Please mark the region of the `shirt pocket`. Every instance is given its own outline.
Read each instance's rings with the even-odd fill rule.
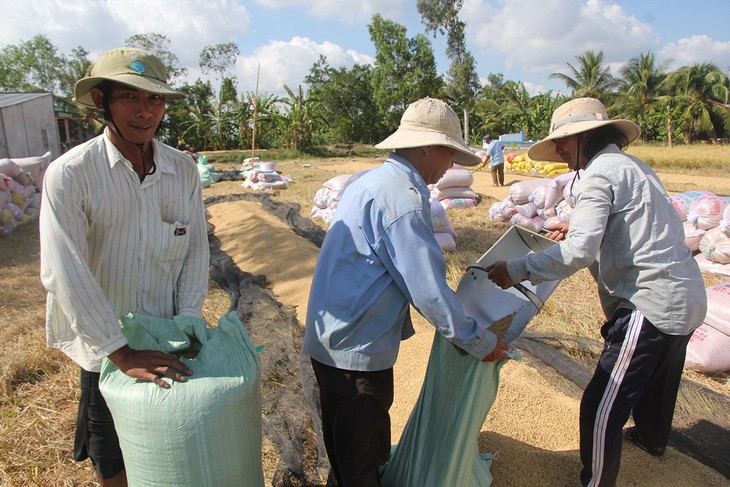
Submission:
[[[157,248],[157,258],[162,262],[170,262],[183,259],[187,254],[190,240],[189,231],[189,225],[186,223],[169,223],[164,221],[160,223],[161,226],[160,237]]]

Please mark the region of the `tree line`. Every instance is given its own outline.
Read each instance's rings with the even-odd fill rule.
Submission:
[[[145,49],[157,55],[167,65],[170,82],[188,98],[170,102],[160,138],[173,146],[179,138],[199,150],[250,149],[255,140],[256,148],[284,148],[304,151],[326,144],[375,144],[397,128],[401,114],[410,103],[425,96],[442,98],[463,115],[464,136],[474,145],[479,145],[483,134],[501,134],[523,131],[527,140],[537,140],[548,134],[551,115],[555,108],[570,98],[588,96],[602,99],[611,116],[633,119],[642,128],[642,140],[671,144],[730,138],[730,84],[727,73],[708,61],[670,71],[649,51],[630,60],[618,75],[613,75],[603,59],[603,52],[586,51],[567,64],[566,71],[550,75],[564,83],[570,95],[548,92],[531,95],[521,81],[505,80],[502,74],[490,74],[483,86],[476,75],[476,61],[464,44],[464,24],[456,19],[460,2],[419,0],[418,5],[428,34],[447,34],[447,53],[452,63],[447,75],[438,74],[431,41],[422,33],[409,39],[404,26],[375,14],[368,28],[376,52],[374,65],[357,64],[349,68],[333,68],[322,55],[297,87],[284,86],[285,96],[252,92],[238,93],[236,77],[230,73],[240,52],[234,43],[206,46],[200,51],[199,66],[212,80],[183,81],[187,72],[171,49],[169,39],[157,33],[139,34],[126,38],[125,45]],[[40,34],[27,41],[0,49],[0,92],[52,92],[58,105],[89,124],[101,119],[99,114],[71,102],[74,82],[82,77],[92,62],[83,46],[62,55],[46,36]]]

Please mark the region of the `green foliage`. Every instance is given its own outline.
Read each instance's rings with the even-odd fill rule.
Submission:
[[[619,83],[610,73],[610,67],[603,65],[603,59],[604,55],[601,50],[597,54],[593,51],[589,50],[576,57],[579,62],[577,68],[567,62],[571,76],[563,73],[553,73],[549,77],[562,80],[573,93],[574,97],[591,97],[600,99],[606,104],[608,104],[607,97]]]
[[[402,113],[410,103],[426,96],[439,96],[443,83],[436,71],[436,64],[430,42],[422,35],[418,35],[413,39],[407,39],[405,26],[383,18],[380,14],[375,14],[368,29],[376,50],[376,61],[372,73],[373,100],[378,108],[387,132],[393,131],[398,126]]]
[[[45,35],[38,34],[28,41],[22,42],[18,45],[7,45],[0,50],[0,90],[14,92],[47,92],[58,94],[63,76],[63,70],[66,63],[64,58],[57,53],[57,49]]]

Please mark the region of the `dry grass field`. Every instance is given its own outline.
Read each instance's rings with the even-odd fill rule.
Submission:
[[[0,270],[3,284],[0,288],[0,486],[75,486],[96,485],[89,463],[75,464],[71,459],[77,396],[77,367],[60,353],[46,348],[44,335],[45,295],[38,278],[39,250],[37,223],[31,223],[0,239]],[[563,282],[530,326],[530,332],[573,336],[593,340],[599,340],[598,330],[603,317],[599,307],[594,284],[587,272],[583,271]],[[696,185],[698,180],[682,182],[680,174],[711,177],[719,194],[723,186],[730,195],[730,178],[726,179],[723,165],[730,161],[730,149],[725,146],[690,147],[691,152],[657,147],[636,147],[630,151],[651,163],[658,172],[673,172],[679,182],[667,184],[669,191],[683,191],[683,184]],[[507,225],[489,221],[487,210],[501,195],[482,193],[479,206],[467,209],[449,209],[447,213],[459,237],[457,251],[446,255],[449,283],[455,288],[466,266],[472,263],[507,229]],[[380,157],[355,159],[336,159],[277,160],[277,169],[294,180],[287,188],[270,194],[271,200],[299,204],[301,216],[309,217],[313,195],[328,178],[342,173],[346,164],[356,162],[359,167],[373,166],[381,161]],[[228,295],[211,280],[211,291],[204,308],[205,319],[214,324],[230,305]],[[688,377],[723,395],[730,396],[730,385],[728,373],[709,375],[686,371]],[[564,352],[589,367],[595,362],[596,350],[578,340],[560,342]],[[238,181],[221,181],[204,190],[204,197],[247,192]],[[208,153],[208,160],[219,171],[240,169],[240,162],[224,162],[214,153]],[[275,462],[276,452],[269,447],[265,458],[268,480]],[[706,286],[722,282],[717,276],[705,275]],[[324,221],[316,220],[317,224],[326,229]]]

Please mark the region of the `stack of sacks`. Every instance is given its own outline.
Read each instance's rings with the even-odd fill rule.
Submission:
[[[314,197],[314,205],[310,213],[310,217],[323,219],[329,225],[335,213],[338,204],[346,187],[365,173],[367,170],[354,174],[344,174],[333,177],[323,183],[323,187],[317,190]]]
[[[704,323],[694,331],[687,348],[685,363],[685,368],[706,372],[720,372],[730,370],[730,284],[723,284],[706,288],[708,309]]]
[[[429,186],[431,197],[440,201],[441,205],[445,208],[459,208],[476,206],[477,202],[477,195],[471,188],[474,178],[471,172],[462,166],[456,164],[447,170],[442,178],[437,182]]]
[[[715,226],[709,227],[702,236],[698,244],[698,249],[705,258],[711,262],[722,264],[730,264],[730,206],[723,200],[717,205],[722,207],[724,202],[724,207],[722,211],[722,216]],[[703,223],[708,227],[715,219],[709,220],[706,216],[703,221],[698,219],[698,225]]]
[[[683,222],[685,237],[685,242],[690,249],[694,252],[699,251],[699,243],[706,232],[708,228],[701,228],[698,223],[702,222],[702,226],[713,220],[712,216],[706,217],[702,214],[712,210],[713,206],[712,200],[717,196],[708,191],[698,190],[678,194],[670,196],[670,200]],[[710,198],[710,200],[696,204],[693,212],[692,210],[692,221],[688,220],[692,204],[703,198]],[[718,224],[714,222],[714,227]]]
[[[490,209],[490,220],[495,221],[509,221],[513,224],[524,227],[539,233],[544,227],[551,227],[560,223],[569,222],[572,209],[575,205],[575,200],[578,190],[580,170],[578,175],[574,172],[559,174],[553,177],[518,182],[511,186],[509,196],[503,201],[494,203]]]
[[[435,236],[440,248],[444,251],[456,251],[456,233],[450,221],[447,216],[444,208],[440,201],[432,197],[430,201],[431,207],[431,215]]]
[[[570,171],[568,164],[563,162],[541,161],[535,161],[529,158],[527,154],[508,153],[505,159],[505,169],[515,171],[525,172],[536,176],[553,177],[567,173]]]
[[[250,169],[245,169],[247,166],[245,161],[241,173],[244,178],[242,185],[244,188],[248,188],[256,190],[277,188],[286,186],[286,184],[294,181],[290,178],[279,174],[275,169],[275,163],[271,162],[255,162]]]
[[[15,159],[0,159],[0,236],[11,233],[20,225],[37,219],[40,209],[41,193],[33,175],[42,178],[48,164],[19,165]],[[44,158],[28,158],[20,159],[21,164],[32,159],[36,161]],[[22,167],[28,167],[32,172],[26,172]],[[49,152],[46,157],[50,158]]]

